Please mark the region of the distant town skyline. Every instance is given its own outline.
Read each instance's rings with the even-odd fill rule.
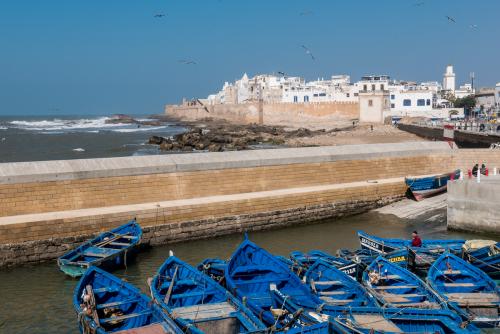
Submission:
[[[161,113],[165,104],[181,102],[182,98],[204,97],[219,89],[225,81],[233,81],[246,72],[250,75],[281,72],[312,80],[337,74],[347,74],[356,81],[364,75],[385,74],[395,79],[417,81],[441,81],[446,64],[454,65],[457,85],[469,82],[469,73],[474,71],[476,87],[493,86],[500,81],[500,67],[498,63],[500,26],[497,17],[500,10],[500,2],[484,0],[472,2],[463,0],[421,1],[412,0],[346,1],[255,0],[251,2],[222,0],[150,1],[38,1],[0,3],[0,43],[4,46],[0,56],[0,115],[91,114],[143,114]]]

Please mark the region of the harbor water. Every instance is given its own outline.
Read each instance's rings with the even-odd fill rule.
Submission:
[[[31,334],[42,333],[78,333],[77,319],[72,303],[72,294],[77,281],[67,277],[59,271],[55,261],[45,263],[0,270],[0,333],[27,333]],[[423,238],[433,238],[500,239],[500,236],[486,235],[474,235],[447,231],[444,221],[406,223],[393,216],[369,213],[348,218],[311,225],[296,226],[283,229],[250,233],[249,238],[272,253],[288,256],[289,251],[296,250],[306,251],[313,249],[320,249],[334,254],[338,248],[358,248],[359,244],[356,235],[357,229],[385,237],[410,238],[411,232],[417,229]],[[148,289],[146,283],[147,278],[152,276],[168,255],[169,250],[173,250],[176,255],[194,266],[205,258],[212,257],[228,258],[244,237],[239,234],[219,237],[211,239],[180,243],[146,249],[140,252],[127,267],[112,273],[136,285],[147,293]]]

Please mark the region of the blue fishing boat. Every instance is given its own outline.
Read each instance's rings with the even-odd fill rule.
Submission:
[[[320,250],[312,250],[306,253],[298,251],[292,251],[290,254],[290,258],[296,265],[300,269],[296,274],[300,277],[302,277],[306,270],[319,259],[323,259],[323,260],[328,262],[347,274],[355,278],[358,278],[362,271],[359,267],[359,264],[351,260],[349,260],[339,257],[334,256]]]
[[[465,312],[472,321],[481,327],[500,327],[500,291],[495,282],[485,273],[471,264],[456,256],[446,251],[434,263],[429,270],[427,278],[429,285],[443,297],[448,303],[453,308],[458,312]]]
[[[270,285],[275,284],[282,291],[293,298],[296,303],[313,308],[321,302],[301,281],[284,263],[268,252],[249,240],[245,235],[245,239],[232,256],[226,268],[225,274],[226,284],[229,291],[245,302],[249,307],[266,325],[271,326],[275,323],[275,319],[270,310],[272,306],[272,298],[270,292]]]
[[[107,232],[101,234],[93,240],[87,242],[58,258],[58,265],[61,271],[72,277],[80,277],[90,266],[109,267],[109,268],[126,265],[127,257],[134,248],[140,242],[142,235],[142,229],[136,221],[132,220],[126,224]]]
[[[410,240],[386,238],[377,237],[377,236],[370,235],[362,231],[357,232],[362,249],[368,249],[381,254],[385,254],[396,250],[409,247],[413,248]],[[437,253],[441,253],[447,250],[454,252],[461,252],[462,245],[465,243],[465,240],[440,240],[424,239],[420,248],[424,248]]]
[[[353,251],[346,249],[339,249],[336,254],[340,257],[360,264],[361,272],[379,256],[381,255],[380,253],[373,251],[369,249],[358,249]],[[409,250],[406,248],[402,248],[382,255],[391,262],[408,269],[409,263]]]
[[[111,333],[128,334],[182,334],[183,332],[164,312],[136,287],[96,267],[91,267],[84,274],[74,290],[73,303],[78,316],[79,328],[82,334],[92,333],[99,334]]]
[[[182,329],[186,329],[191,333],[199,334],[204,333],[246,333],[263,332],[266,328],[247,307],[220,285],[209,277],[172,255],[164,263],[150,282],[151,294],[156,303],[178,323]]]
[[[419,201],[423,199],[446,191],[447,187],[447,184],[450,179],[458,179],[460,176],[460,169],[455,171],[447,174],[412,177],[406,177],[405,182],[408,187],[417,201]]]
[[[500,280],[500,242],[486,242],[487,244],[481,247],[477,248],[465,248],[462,257],[469,262],[486,273],[489,276],[495,280]],[[466,246],[468,243],[466,241]]]
[[[321,333],[361,333],[366,334],[383,333],[387,334],[416,333],[438,333],[442,334],[457,333],[461,334],[472,333],[479,333],[480,331],[473,325],[463,321],[457,314],[449,310],[398,308],[360,307],[343,307],[327,306],[313,310],[308,310],[301,307],[293,302],[293,298],[273,289],[272,294],[274,305],[279,309],[286,311],[287,314],[297,315],[299,313],[304,313],[308,316],[317,319],[322,326],[317,325],[320,328],[326,327],[323,322],[328,319],[331,325],[331,332],[318,332]],[[300,326],[297,327],[293,333],[300,333]]]
[[[376,259],[368,266],[363,274],[363,283],[372,294],[379,300],[382,305],[390,307],[409,308],[420,308],[437,309],[446,308],[446,305],[440,297],[425,283],[414,274],[403,268],[392,263],[381,256]]]
[[[307,285],[309,285],[313,293],[315,294],[326,304],[346,307],[365,306],[378,306],[377,301],[367,292],[365,288],[352,277],[340,270],[330,263],[320,258],[313,264],[309,268],[305,274],[304,279]]]

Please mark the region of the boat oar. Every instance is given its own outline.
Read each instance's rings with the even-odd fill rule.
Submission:
[[[176,278],[178,270],[178,266],[176,266],[172,279],[166,294],[164,300],[165,304],[168,304],[169,300],[170,299],[173,288],[174,282]]]

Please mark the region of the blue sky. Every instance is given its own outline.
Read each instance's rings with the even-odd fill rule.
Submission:
[[[29,114],[65,114],[160,113],[165,103],[176,103],[183,98],[203,97],[220,89],[223,83],[240,77],[245,72],[251,74],[281,71],[311,79],[345,73],[355,80],[366,74],[387,74],[394,78],[419,81],[440,80],[446,64],[454,64],[458,84],[468,80],[469,72],[475,71],[478,86],[490,86],[500,81],[500,26],[498,22],[499,0],[344,0],[161,0],[149,1],[105,0],[46,0],[17,0],[0,2],[0,114],[18,115]],[[305,44],[317,58],[313,62],[301,48]],[[180,64],[179,59],[193,59],[197,65]],[[448,22],[446,15],[453,17],[457,23]],[[162,18],[154,18],[157,13],[167,14]]]

